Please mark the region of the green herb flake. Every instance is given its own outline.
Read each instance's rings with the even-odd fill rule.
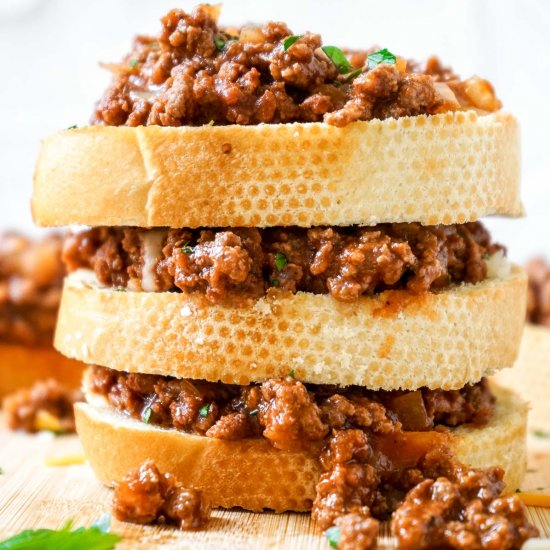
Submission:
[[[275,255],[275,266],[278,271],[280,271],[287,265],[288,261],[286,257],[283,253],[279,252],[278,251]]]
[[[66,128],[67,130],[71,130],[79,128],[77,127],[79,126],[75,124],[73,125],[72,125]]]
[[[126,292],[126,288],[122,287],[115,287],[114,291],[115,290],[117,292]]]
[[[136,59],[132,59],[129,63],[129,65],[131,69],[135,69],[139,64],[139,61]]]
[[[151,404],[147,404],[142,411],[141,415],[141,419],[145,424],[149,424],[151,418],[152,412]]]
[[[325,535],[328,541],[331,548],[337,548],[341,537],[341,531],[340,527],[334,526],[325,531]]]
[[[294,43],[300,39],[304,35],[293,35],[286,37],[283,42],[283,45],[284,51],[287,51]]]
[[[490,259],[490,255],[486,252],[485,251],[482,255],[482,259],[486,261]]]
[[[216,47],[217,50],[220,51],[224,49],[226,42],[222,37],[219,36],[214,39],[214,43]]]
[[[109,533],[110,521],[109,513],[103,516],[93,525],[89,528],[80,527],[72,531],[72,521],[68,521],[61,530],[40,529],[36,530],[26,530],[10,538],[0,542],[0,550],[38,550],[51,549],[92,550],[112,550],[122,538],[118,535]]]
[[[0,475],[3,475],[4,474],[4,470],[0,467]]]
[[[291,369],[288,374],[289,377],[295,378],[295,369]]]
[[[276,278],[272,278],[270,282],[273,287],[280,287],[280,281]]]
[[[191,241],[187,241],[183,246],[181,249],[184,254],[191,254],[194,252],[194,248],[193,246],[189,246],[189,242]]]
[[[545,431],[539,429],[535,429],[531,432],[534,437],[539,438],[549,438],[550,436],[550,434]]]
[[[208,414],[210,410],[210,404],[205,404],[207,405],[202,406],[199,411],[199,416],[203,418],[207,417]]]
[[[254,409],[254,410],[248,412],[249,416],[257,416],[258,414],[258,409]]]
[[[390,52],[385,48],[378,51],[367,55],[367,63],[369,71],[380,64],[396,64],[397,59],[395,55]]]
[[[345,82],[345,83],[349,83],[350,82],[362,73],[363,69],[361,68],[358,69],[352,72],[346,77]]]
[[[320,49],[329,57],[329,59],[333,62],[337,69],[340,74],[347,74],[355,70],[344,54],[340,49],[334,46],[324,46]]]

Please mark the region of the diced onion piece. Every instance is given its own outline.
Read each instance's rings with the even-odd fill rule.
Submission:
[[[460,104],[451,88],[445,83],[441,82],[436,82],[435,85],[436,92],[438,96],[438,101],[444,106],[446,110],[460,109]]]
[[[255,43],[262,43],[265,41],[265,37],[262,32],[261,28],[257,26],[246,26],[241,29],[240,35],[240,41],[244,42]]]
[[[56,432],[61,432],[62,430],[59,418],[53,415],[49,412],[45,410],[39,410],[36,415],[35,422],[35,428],[40,431],[41,430],[46,430]]]
[[[100,67],[108,71],[114,75],[123,75],[128,74],[132,72],[132,68],[128,65],[119,63],[109,63],[99,62]]]
[[[533,492],[520,492],[516,494],[524,504],[530,506],[534,506],[541,507],[550,508],[550,494],[539,493]]]
[[[54,467],[62,466],[77,465],[82,464],[86,461],[86,457],[82,454],[69,454],[65,455],[47,457],[45,460],[46,465]]]
[[[498,251],[486,260],[487,268],[487,277],[491,279],[501,279],[506,277],[510,274],[512,266],[502,251]]]
[[[500,101],[496,97],[492,85],[486,80],[477,77],[473,77],[464,82],[464,92],[466,96],[471,102],[474,107],[482,110],[491,112],[499,109],[501,105]]]
[[[403,74],[406,72],[407,64],[407,60],[401,57],[397,57],[396,60],[396,64],[395,64],[398,71]]]

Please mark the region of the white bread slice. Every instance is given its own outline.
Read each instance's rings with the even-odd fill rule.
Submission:
[[[53,348],[24,346],[14,344],[0,343],[0,399],[4,396],[21,388],[32,386],[36,381],[53,378],[58,380],[68,387],[77,388],[80,384],[84,365],[62,355]]]
[[[526,324],[524,331],[519,355],[516,365],[511,369],[505,369],[499,372],[495,379],[499,384],[517,390],[530,404],[529,425],[534,430],[541,431],[550,436],[550,331],[548,327]]]
[[[55,339],[55,347],[67,356],[114,369],[241,384],[287,375],[293,369],[297,379],[316,384],[362,385],[372,389],[415,389],[419,387],[457,389],[493,371],[514,364],[520,343],[525,307],[526,277],[522,269],[508,265],[508,273],[476,284],[462,284],[437,293],[414,295],[406,291],[389,291],[373,297],[363,297],[354,303],[341,303],[329,296],[301,292],[294,295],[274,289],[266,297],[241,308],[208,304],[203,295],[165,292],[123,292],[99,287],[93,277],[86,280],[86,272],[75,272],[65,280]]]
[[[35,222],[41,226],[84,225],[119,225],[187,227],[257,226],[371,225],[383,222],[421,222],[425,224],[449,224],[473,221],[490,214],[518,216],[523,213],[519,195],[520,165],[518,123],[512,115],[502,112],[479,117],[475,112],[455,112],[443,114],[353,123],[341,129],[321,123],[246,126],[160,127],[89,127],[60,132],[44,140],[36,167],[32,205]]]
[[[203,491],[213,505],[228,508],[239,506],[249,510],[258,511],[267,508],[280,512],[288,510],[304,511],[309,509],[315,496],[315,486],[320,474],[318,462],[314,453],[281,451],[274,448],[264,438],[226,441],[151,426],[135,420],[100,404],[77,403],[75,409],[77,430],[86,455],[98,478],[107,485],[111,485],[147,459],[152,458],[161,471],[171,472],[184,484]],[[457,458],[466,464],[476,467],[502,466],[506,471],[505,479],[508,492],[512,492],[521,484],[526,466],[526,437],[527,405],[511,392],[494,387],[497,402],[494,417],[484,429],[465,426],[452,431],[451,445]]]

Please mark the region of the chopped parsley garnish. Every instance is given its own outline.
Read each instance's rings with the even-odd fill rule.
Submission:
[[[287,51],[296,41],[300,39],[304,35],[293,35],[286,37],[283,42],[283,45],[284,51]]]
[[[248,412],[249,416],[256,416],[258,413],[258,409],[254,409],[254,410]]]
[[[488,260],[490,259],[490,255],[486,252],[485,251],[482,255],[482,259],[484,260]]]
[[[325,531],[325,535],[328,541],[331,548],[337,548],[340,540],[341,534],[341,528],[337,526],[333,526]]]
[[[131,69],[135,69],[138,66],[139,62],[139,61],[135,59],[132,59],[129,64],[129,65]]]
[[[205,404],[207,405],[202,406],[199,411],[199,416],[203,418],[205,418],[208,414],[210,410],[210,404]]]
[[[0,475],[3,475],[4,473],[3,469],[0,467]]]
[[[378,51],[367,55],[367,63],[369,71],[380,64],[395,64],[397,60],[395,55],[390,52],[385,48]]]
[[[347,74],[355,70],[344,54],[340,49],[334,46],[321,46],[323,51],[329,58],[333,62],[337,69],[340,74]]]
[[[188,241],[183,245],[182,249],[181,249],[184,254],[191,254],[194,252],[194,248],[193,246],[189,246],[189,241]]]
[[[216,47],[217,50],[220,51],[224,48],[226,43],[224,39],[221,37],[219,36],[214,39],[214,43]]]
[[[72,125],[65,129],[69,130],[76,129],[79,128],[77,127],[79,126],[75,124],[73,125]]]
[[[534,429],[533,431],[532,429],[532,434],[534,437],[541,438],[549,438],[550,436],[550,434],[545,431],[538,429]]]
[[[273,287],[280,287],[280,281],[276,278],[272,278],[270,282]]]
[[[149,402],[144,408],[142,411],[141,415],[141,419],[144,423],[148,424],[150,421],[151,416],[152,412],[151,404]]]
[[[278,251],[275,255],[275,266],[278,271],[280,271],[287,265],[288,261],[286,257],[283,253],[279,252]]]
[[[45,550],[55,549],[88,550],[112,550],[122,538],[118,535],[109,533],[110,525],[110,514],[105,514],[89,528],[80,527],[72,531],[72,520],[68,521],[61,530],[40,529],[36,530],[26,530],[10,538],[0,542],[0,550]]]
[[[291,369],[288,374],[289,377],[295,378],[295,369]]]

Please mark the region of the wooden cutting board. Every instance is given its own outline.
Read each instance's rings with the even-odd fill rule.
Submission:
[[[76,526],[89,526],[105,512],[110,510],[111,490],[103,487],[95,478],[88,464],[64,466],[48,466],[47,461],[52,458],[83,454],[76,436],[55,437],[47,432],[33,436],[18,433],[11,433],[0,426],[0,465],[4,473],[0,477],[0,534],[2,539],[26,529],[43,528],[60,528],[71,518]],[[306,514],[256,514],[240,511],[215,510],[207,530],[191,533],[168,528],[136,526],[112,520],[112,531],[125,537],[116,550],[144,549],[193,548],[222,550],[257,549],[330,549],[326,540]],[[530,441],[530,463],[523,490],[550,492],[550,440],[535,440]],[[550,509],[529,508],[530,519],[539,527],[543,536],[550,537]],[[394,547],[385,525],[378,548],[389,549]]]

